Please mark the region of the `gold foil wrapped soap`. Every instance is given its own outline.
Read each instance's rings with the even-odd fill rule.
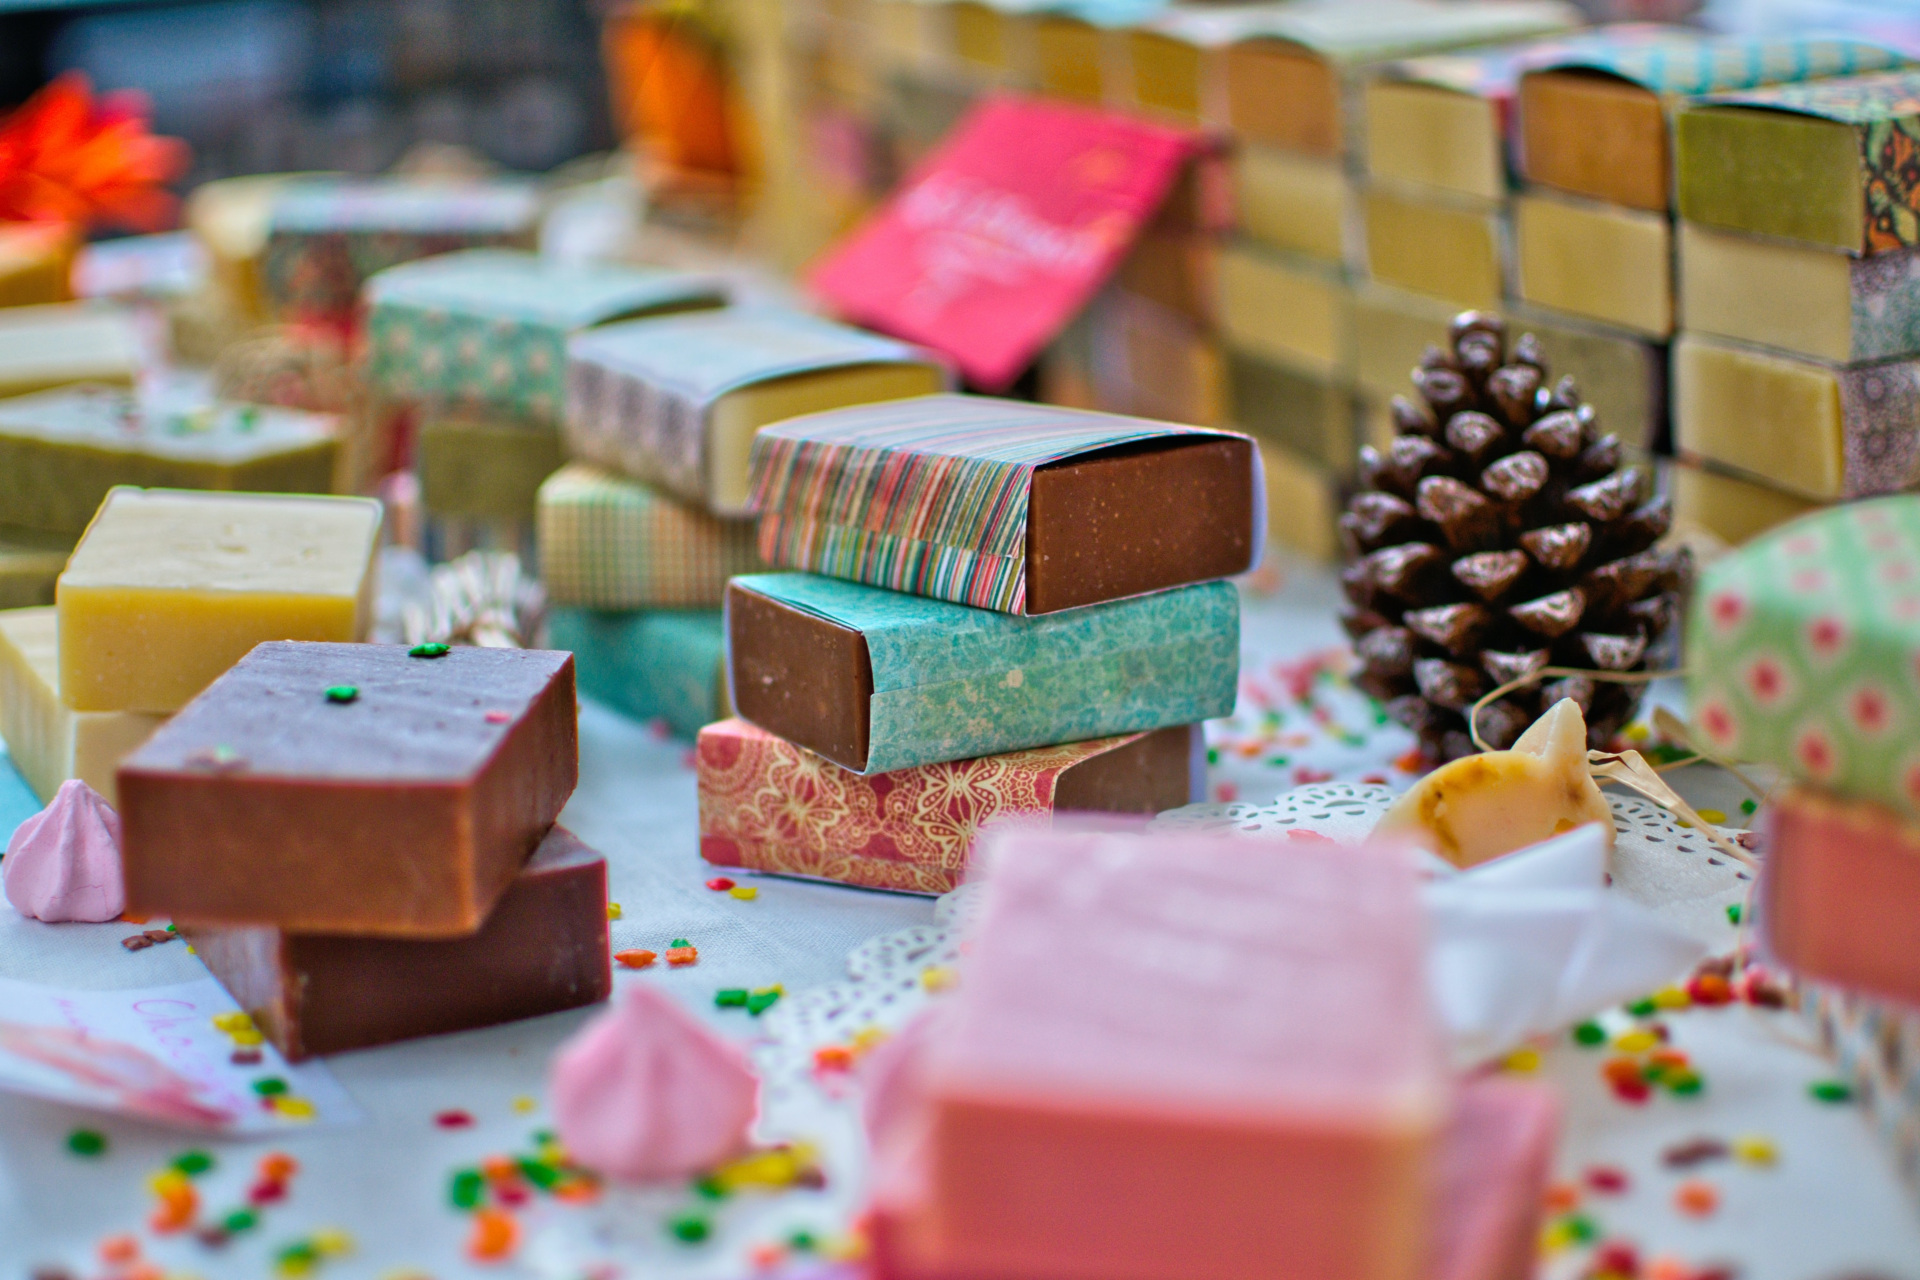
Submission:
[[[1453,761],[1429,773],[1396,801],[1374,830],[1377,836],[1394,835],[1409,839],[1459,867],[1471,867],[1590,822],[1602,823],[1610,853],[1613,839],[1612,811],[1587,769],[1587,729],[1578,704],[1562,698],[1524,732],[1509,750],[1485,752]]]

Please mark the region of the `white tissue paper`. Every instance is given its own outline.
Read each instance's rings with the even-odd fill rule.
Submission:
[[[1607,852],[1600,827],[1591,824],[1463,872],[1437,867],[1425,891],[1431,926],[1429,975],[1436,1007],[1449,1033],[1457,1066],[1473,1066],[1509,1051],[1535,1035],[1556,1032],[1611,1005],[1638,998],[1680,976],[1707,954],[1708,947],[1606,884]]]

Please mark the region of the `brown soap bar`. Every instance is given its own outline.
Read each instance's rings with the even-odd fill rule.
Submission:
[[[578,780],[578,749],[574,666],[566,652],[459,648],[428,658],[396,645],[271,642],[261,644],[191,702],[121,766],[118,775],[128,910],[196,924],[275,925],[288,930],[414,938],[461,936],[475,931],[554,821]]]
[[[453,940],[407,940],[290,932],[274,927],[183,927],[197,955],[289,1060],[495,1024],[598,1002],[609,996],[611,984],[605,860],[563,828],[555,826],[499,900],[478,933]]]
[[[1237,436],[1143,441],[1045,465],[1035,470],[1030,491],[1027,534],[1027,612],[1042,614],[1241,573],[1251,565],[1256,488],[1248,481],[1253,465],[1253,443]]]

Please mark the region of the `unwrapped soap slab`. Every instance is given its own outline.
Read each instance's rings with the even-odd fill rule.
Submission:
[[[550,603],[604,610],[661,609],[716,609],[722,604],[729,577],[764,569],[756,547],[756,532],[752,521],[723,519],[653,487],[578,461],[549,476],[539,488],[536,507],[541,577]]]
[[[73,536],[83,532],[111,488],[122,485],[179,489],[326,494],[333,488],[338,448],[338,422],[331,416],[252,404],[202,403],[175,408],[142,399],[127,389],[86,383],[0,402],[0,522]]]
[[[609,263],[567,263],[507,249],[474,249],[431,257],[384,270],[366,281],[368,383],[379,395],[506,414],[536,423],[557,424],[564,404],[567,337],[592,326],[664,312],[716,307],[725,301],[725,288],[715,279],[681,272]]]
[[[611,324],[576,335],[568,344],[567,439],[574,455],[660,486],[719,515],[746,515],[748,451],[756,431],[781,419],[842,406],[921,395],[944,388],[947,374],[931,357],[905,344],[804,314],[767,307],[743,307]]]
[[[722,614],[717,610],[668,610],[612,612],[558,606],[547,613],[548,645],[574,653],[580,693],[644,721],[661,720],[678,736],[691,740],[703,727],[731,714],[726,693],[725,635]]]
[[[1241,573],[1255,565],[1264,537],[1264,490],[1258,450],[1247,436],[1142,419],[981,397],[942,395],[815,414],[767,427],[753,442],[751,510],[761,515],[760,549],[767,562],[1007,613],[1046,613]]]
[[[1204,745],[1197,726],[1182,726],[860,776],[736,718],[702,728],[697,748],[701,856],[716,865],[824,879],[871,888],[938,894],[957,888],[966,874],[973,842],[987,821],[1045,821],[1058,812],[1152,813],[1194,803],[1203,793]]]
[[[186,927],[184,931],[200,959],[289,1060],[490,1025],[600,1002],[612,992],[605,860],[566,830],[554,826],[503,894],[478,931],[462,939],[414,940],[293,932],[273,927]]]
[[[475,931],[552,824],[578,780],[578,745],[573,662],[567,653],[533,650],[275,642],[260,645],[174,718],[120,767],[119,782],[129,908],[196,924],[272,924],[292,931],[447,938]]]
[[[169,712],[178,709],[261,642],[273,640],[351,641],[364,638],[372,622],[381,504],[369,498],[211,493],[121,487],[110,491],[58,581],[62,697],[76,710]]]
[[[728,588],[728,640],[733,704],[741,717],[856,772],[871,773],[1196,722],[1230,713],[1237,692],[1240,600],[1232,583],[1207,583],[1043,617],[1026,618],[809,574],[766,574],[737,577]]]
[[[1798,974],[1920,1007],[1920,950],[1913,945],[1914,920],[1920,919],[1920,824],[1871,801],[1847,800],[1803,786],[1779,793],[1770,804],[1768,851],[1760,884],[1758,922],[1773,957]]]
[[[115,775],[119,762],[146,741],[167,718],[163,715],[134,712],[76,712],[64,705],[60,695],[56,609],[51,606],[0,611],[0,736],[13,763],[43,804],[50,803],[63,781],[79,778],[113,805],[117,803]]]
[[[923,1035],[918,1066],[891,1077],[869,1113],[882,1119],[874,1140],[880,1197],[914,1204],[890,1242],[911,1262],[901,1273],[975,1280],[1075,1280],[1120,1277],[1238,1280],[1280,1274],[1328,1280],[1414,1280],[1427,1268],[1434,1166],[1450,1104],[1428,997],[1423,913],[1414,866],[1399,849],[1172,833],[1014,832],[998,836],[959,984]]]
[[[140,367],[140,340],[131,315],[121,309],[87,303],[0,308],[0,396],[10,397],[74,383],[100,382],[132,386]]]
[[[1799,779],[1838,794],[1877,801],[1910,818],[1920,818],[1920,752],[1914,748],[1913,727],[1920,724],[1920,690],[1914,679],[1920,656],[1920,496],[1898,495],[1819,510],[1771,530],[1704,569],[1696,589],[1686,636],[1690,719],[1712,751],[1732,759],[1770,764]]]

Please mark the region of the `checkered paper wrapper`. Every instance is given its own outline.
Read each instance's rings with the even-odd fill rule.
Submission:
[[[701,729],[696,750],[702,858],[717,865],[829,880],[864,887],[927,894],[947,893],[961,883],[976,834],[990,820],[1049,821],[1058,778],[1067,768],[1139,740],[1145,734],[1132,734],[915,767],[882,774],[858,775],[742,720],[732,719]]]
[[[368,310],[367,381],[375,392],[388,397],[506,414],[542,424],[558,424],[565,394],[567,340],[571,334],[601,324],[662,311],[716,306],[724,301],[724,288],[715,280],[686,273],[602,263],[568,265],[505,249],[475,249],[407,263],[381,272],[366,283]]]
[[[1910,817],[1920,817],[1920,496],[1899,495],[1820,510],[1772,531],[1707,568],[1696,591],[1686,643],[1692,721],[1712,749],[1725,757],[1766,763],[1841,795],[1879,801]]]
[[[536,509],[542,577],[552,604],[609,610],[719,608],[730,576],[761,571],[753,522],[720,519],[641,483],[577,462],[561,469],[542,483]]]

